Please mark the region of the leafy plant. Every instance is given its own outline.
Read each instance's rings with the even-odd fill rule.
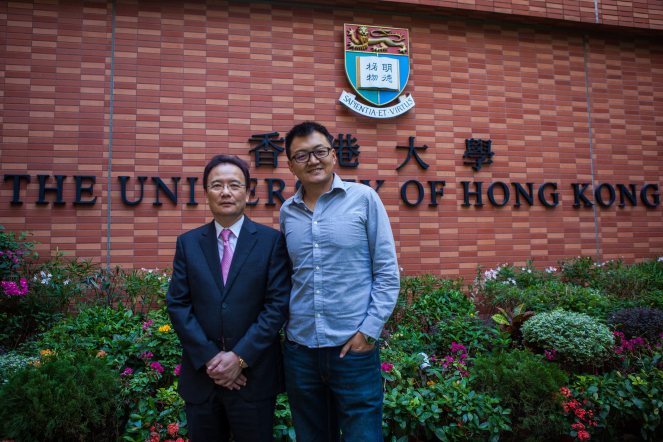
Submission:
[[[73,441],[110,441],[117,438],[116,397],[119,391],[118,375],[109,368],[100,360],[80,354],[74,356],[50,357],[40,366],[22,370],[9,380],[0,390],[0,437],[31,442],[46,440]]]
[[[648,308],[626,308],[611,313],[608,318],[607,323],[624,334],[626,338],[641,337],[653,341],[657,339],[663,332],[663,310]]]
[[[421,388],[410,386],[392,389],[385,394],[384,407],[383,434],[386,440],[395,441],[408,440],[407,436],[435,438],[444,441],[497,441],[502,433],[510,430],[508,415],[510,410],[504,410],[499,404],[499,399],[483,394],[478,394],[468,388],[466,380],[459,380],[433,384],[429,387]]]
[[[577,258],[573,257],[568,259],[558,260],[558,261],[564,281],[577,286],[595,286],[601,272],[601,268],[596,266],[594,259],[590,257],[586,257],[578,256]]]
[[[568,377],[556,364],[545,362],[531,352],[514,351],[512,352],[500,352],[490,356],[479,355],[475,360],[469,385],[477,391],[488,394],[492,397],[499,397],[503,406],[511,409],[511,417],[513,433],[506,436],[506,440],[528,441],[556,440],[566,427],[560,401],[556,396],[557,391],[568,383]]]
[[[525,304],[521,304],[515,308],[513,312],[509,314],[504,309],[497,307],[501,314],[492,315],[492,319],[500,325],[500,329],[509,333],[514,340],[518,342],[522,342],[522,336],[521,329],[524,323],[535,315],[535,313],[530,311],[522,312]]]
[[[493,312],[499,307],[509,310],[524,303],[527,310],[538,313],[559,309],[581,313],[602,319],[619,304],[619,300],[602,293],[599,289],[566,284],[556,280],[550,280],[522,289],[516,286],[496,286],[483,301]]]
[[[657,355],[653,358],[639,361],[640,369],[637,373],[625,376],[618,371],[612,371],[601,376],[585,375],[575,376],[568,392],[562,392],[567,398],[567,404],[572,399],[579,403],[594,409],[593,415],[596,425],[584,425],[583,431],[587,431],[590,435],[611,436],[627,427],[637,429],[644,440],[654,440],[658,437],[663,436],[663,428],[661,424],[661,411],[663,407],[663,399],[660,393],[663,389],[663,371],[660,370],[661,356]],[[568,413],[569,424],[578,422],[578,413],[572,408],[567,405],[567,409],[573,409],[573,413]],[[579,427],[569,429],[571,435],[578,432]]]
[[[11,352],[4,354],[0,354],[0,388],[5,383],[16,373],[29,366],[29,364],[35,359],[20,354],[16,352]]]
[[[147,396],[138,398],[134,409],[127,423],[125,431],[122,436],[122,440],[137,442],[156,440],[155,434],[161,438],[169,438],[174,442],[180,435],[185,437],[188,433],[184,401],[177,392],[177,381],[168,388],[160,388],[156,394],[156,398]]]
[[[495,323],[491,320],[485,321],[475,316],[466,317],[460,316],[451,316],[443,318],[432,327],[429,335],[432,342],[431,351],[437,354],[443,354],[445,350],[454,342],[460,343],[466,346],[472,354],[492,351],[496,348],[502,348],[510,346],[512,342],[511,337],[508,333],[501,333],[499,329],[496,330]]]
[[[454,315],[468,316],[475,313],[475,306],[462,291],[462,279],[450,279],[438,278],[429,274],[401,278],[401,291],[394,311],[385,327],[390,330],[394,330],[400,326],[415,331],[428,332],[433,325],[443,317]]]
[[[274,420],[274,430],[273,437],[274,441],[292,442],[296,441],[296,436],[287,395],[287,393],[284,393],[277,396]]]
[[[523,337],[529,344],[533,344],[544,350],[555,350],[557,356],[573,364],[591,364],[598,365],[603,363],[608,358],[610,350],[614,342],[612,334],[607,327],[588,315],[559,310],[548,313],[543,313],[535,316],[525,323],[522,328]]]

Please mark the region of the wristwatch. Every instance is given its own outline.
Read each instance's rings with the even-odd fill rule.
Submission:
[[[248,364],[244,361],[242,357],[238,355],[239,362],[240,368],[247,368],[248,366]]]
[[[368,344],[374,344],[376,341],[377,340],[370,336],[365,333],[361,332],[361,333],[365,339]]]

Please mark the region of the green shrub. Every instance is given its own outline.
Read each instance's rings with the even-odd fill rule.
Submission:
[[[33,359],[15,352],[11,352],[4,354],[0,354],[0,388],[5,383],[16,373],[27,367]]]
[[[438,355],[444,354],[453,342],[464,345],[471,354],[491,351],[495,347],[502,344],[499,337],[500,333],[496,329],[496,324],[491,320],[484,321],[474,316],[449,316],[444,317],[431,328],[430,335],[432,343],[432,352]],[[507,344],[510,343],[510,338]]]
[[[492,296],[484,302],[494,309],[501,307],[508,311],[516,305],[525,304],[525,309],[538,313],[546,312],[557,309],[587,314],[594,317],[603,318],[614,308],[615,300],[611,297],[605,295],[595,288],[577,286],[556,281],[547,281],[523,289],[513,286],[493,291]]]
[[[114,372],[98,359],[89,358],[83,354],[72,357],[51,357],[39,367],[22,370],[0,389],[0,437],[7,439],[15,439],[24,442],[34,442],[46,440],[71,441],[106,441],[115,440],[117,436],[116,410],[118,406],[116,396],[119,392],[118,372]]]
[[[396,330],[399,326],[415,331],[428,332],[433,325],[443,317],[454,315],[468,316],[475,313],[475,306],[462,291],[462,278],[456,279],[450,279],[438,278],[429,274],[401,278],[401,289],[395,309],[385,327],[390,330]]]
[[[147,315],[135,314],[130,310],[120,309],[116,310],[103,306],[92,306],[82,310],[79,314],[57,324],[52,329],[40,336],[39,340],[26,343],[20,350],[25,354],[36,354],[45,349],[60,353],[65,352],[73,353],[84,352],[93,357],[102,350],[109,355],[103,359],[112,367],[119,370],[129,367],[136,369],[144,365],[139,356],[144,352],[153,353],[153,360],[160,361],[169,375],[179,363],[181,358],[182,347],[173,329],[167,314],[163,309],[150,311]],[[172,377],[166,376],[166,382],[172,382]]]
[[[296,441],[296,436],[287,395],[287,393],[284,393],[277,396],[277,400],[275,410],[274,423],[273,440],[276,441],[292,442]]]
[[[557,396],[559,389],[568,384],[568,376],[555,364],[541,361],[541,357],[528,352],[514,351],[497,353],[492,356],[480,356],[476,359],[470,382],[471,388],[494,397],[499,397],[502,406],[511,409],[511,418],[513,433],[508,435],[506,440],[529,441],[556,440],[565,428],[564,417],[560,402]]]
[[[593,258],[589,257],[584,257],[578,256],[577,258],[573,257],[568,259],[558,260],[564,281],[577,286],[595,286],[601,272],[601,268],[597,266]]]
[[[539,314],[532,318],[523,325],[522,330],[524,339],[530,344],[534,344],[544,350],[555,350],[557,356],[572,363],[585,364],[601,364],[608,356],[614,341],[611,331],[607,327],[588,315],[557,310],[552,312]]]
[[[467,379],[458,376],[457,366],[446,368],[439,363],[432,362],[433,367],[423,370],[419,367],[423,360],[422,356],[391,353],[382,365],[382,373],[385,383],[383,414],[383,434],[386,440],[392,442],[407,440],[429,440],[434,438],[444,441],[460,440],[467,441],[497,441],[504,432],[510,430],[509,410],[502,407],[499,399],[486,394],[478,394],[469,387]]]
[[[176,391],[178,383],[176,382],[168,388],[160,388],[156,393],[156,398],[148,395],[143,395],[135,398],[135,406],[128,419],[122,439],[130,441],[149,441],[154,440],[158,442],[159,438],[154,437],[155,432],[161,438],[174,441],[180,436],[188,434],[185,402]]]
[[[631,308],[629,309],[622,309],[612,313],[609,315],[607,323],[624,334],[627,340],[636,337],[641,337],[653,341],[657,340],[663,332],[663,310],[647,308]]]
[[[586,419],[581,430],[593,435],[600,435],[606,440],[611,436],[622,433],[626,427],[632,432],[639,431],[644,440],[655,440],[663,436],[663,428],[661,420],[661,411],[663,407],[663,398],[660,393],[663,389],[663,372],[660,368],[661,355],[638,362],[640,366],[637,373],[625,376],[618,371],[612,371],[601,376],[589,375],[575,376],[568,391],[561,392],[567,397],[565,405],[569,426],[579,420],[574,410],[581,404],[592,411],[596,425],[586,425]],[[577,427],[569,433],[573,435],[577,434]]]

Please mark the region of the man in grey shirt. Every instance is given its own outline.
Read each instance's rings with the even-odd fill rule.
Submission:
[[[337,158],[330,142],[332,137],[324,126],[314,122],[304,122],[293,127],[286,136],[285,144],[289,170],[302,182],[299,191],[282,205],[280,216],[280,227],[286,238],[287,247],[293,270],[289,316],[284,347],[286,386],[298,442],[339,441],[341,429],[345,441],[382,441],[382,406],[383,396],[380,369],[378,338],[397,301],[400,285],[395,245],[387,213],[377,193],[367,185],[343,182],[333,171]]]

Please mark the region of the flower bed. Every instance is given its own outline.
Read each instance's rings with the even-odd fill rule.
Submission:
[[[628,433],[651,441],[662,436],[663,338],[657,328],[663,305],[663,258],[657,258],[631,266],[619,261],[599,263],[580,256],[539,271],[531,261],[519,266],[502,264],[493,269],[478,268],[478,277],[466,292],[461,279],[442,279],[427,274],[403,278],[399,302],[380,339],[384,396],[383,433],[386,441],[558,441],[561,434],[576,440],[609,440]],[[73,360],[106,385],[102,392],[93,381],[71,386],[71,395],[83,390],[103,413],[88,416],[79,409],[75,423],[61,428],[55,421],[43,435],[48,440],[187,441],[185,404],[176,391],[182,349],[163,305],[170,272],[161,270],[103,270],[94,264],[56,252],[49,261],[39,261],[26,237],[0,232],[0,440],[30,440],[26,429],[45,424],[35,420],[32,406],[66,409],[58,395],[47,396],[38,386],[56,382]],[[275,440],[292,441],[296,438],[286,394],[278,397],[273,427]],[[497,313],[495,320],[478,318],[479,308]],[[18,382],[31,382],[36,388],[17,389]],[[27,424],[23,427],[9,424],[20,420]]]

